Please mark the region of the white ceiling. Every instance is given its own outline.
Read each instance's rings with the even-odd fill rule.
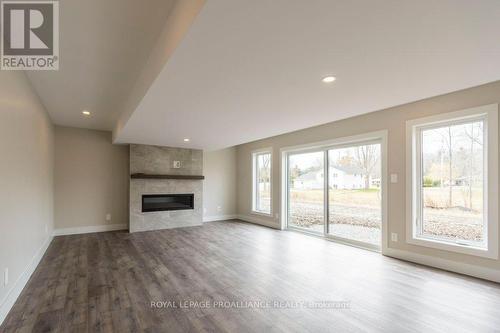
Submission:
[[[116,143],[138,143],[209,149],[223,148],[372,111],[482,84],[500,79],[500,1],[496,0],[310,0],[208,0],[188,32],[131,116],[114,134]],[[55,123],[60,125],[109,130],[114,127],[128,97],[176,1],[188,0],[63,0],[60,5],[60,71],[27,72],[29,77]],[[332,74],[338,81],[328,85],[321,82],[321,77]],[[86,118],[80,112],[84,109],[91,111],[93,116]],[[184,138],[191,138],[189,143],[182,142]]]
[[[131,89],[161,30],[173,5],[174,0],[150,0],[146,1],[130,0],[65,0],[60,2],[60,71],[27,71],[28,76],[55,124],[68,126],[108,130],[113,128],[121,110],[124,100]],[[92,116],[88,118],[81,116],[84,109],[91,111]]]
[[[121,131],[115,134],[116,141],[209,149],[222,148],[377,110],[493,81],[500,80],[500,0],[472,0],[359,0],[351,1],[315,0],[311,1],[295,0],[208,0],[186,36]],[[322,83],[320,78],[330,74],[336,76],[338,81],[329,85]],[[185,137],[192,139],[189,143],[182,142]]]

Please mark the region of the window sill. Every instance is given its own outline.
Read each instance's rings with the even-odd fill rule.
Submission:
[[[472,246],[462,245],[430,238],[409,236],[406,241],[409,244],[442,250],[457,253],[493,259],[498,259],[498,253],[494,252],[491,248],[489,249]]]

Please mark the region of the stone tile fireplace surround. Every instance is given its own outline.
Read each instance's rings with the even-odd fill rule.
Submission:
[[[203,181],[194,179],[144,179],[132,178],[130,182],[130,223],[129,228],[130,232],[134,232],[202,225],[202,203]],[[130,144],[130,174],[171,175],[194,176],[203,175],[203,150],[198,150],[155,146]],[[142,212],[142,196],[153,194],[194,194],[194,209],[163,211]],[[174,168],[174,161],[180,161],[180,168]]]

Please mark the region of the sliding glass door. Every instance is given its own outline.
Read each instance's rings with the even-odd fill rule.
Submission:
[[[298,228],[314,232],[324,233],[324,188],[325,184],[324,175],[324,153],[322,151],[293,154],[288,155],[288,164],[289,168],[288,175],[288,225],[292,227]]]
[[[320,148],[314,150],[287,152],[287,182],[286,186],[287,206],[287,228],[311,232],[359,245],[378,248],[381,244],[382,208],[382,195],[381,144],[378,140]]]
[[[360,145],[328,150],[328,172],[329,176],[328,197],[328,233],[333,236],[345,239],[376,245],[380,245],[381,239],[381,163],[380,144],[364,144]]]

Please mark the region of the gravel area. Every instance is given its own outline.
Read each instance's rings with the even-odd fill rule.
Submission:
[[[330,205],[330,220],[337,224],[343,224],[356,225],[373,228],[380,228],[381,223],[380,216],[380,210],[370,207],[361,207],[338,204]],[[310,225],[323,224],[323,204],[305,203],[292,203],[290,208],[291,222],[293,224],[300,227],[307,227]]]
[[[481,241],[483,236],[483,226],[481,218],[476,214],[464,211],[459,208],[445,209],[436,209],[426,208],[424,211],[424,233],[431,235],[442,236],[464,240],[477,241]]]
[[[381,221],[380,218],[380,210],[372,207],[366,207],[352,206],[341,204],[331,205],[330,220],[334,222],[335,227],[330,229],[342,237],[371,242],[379,242]],[[473,241],[482,241],[482,226],[481,219],[476,215],[461,210],[457,208],[451,209],[433,209],[427,208],[424,213],[425,220],[424,229],[424,233],[431,235],[447,237]],[[323,231],[323,205],[314,203],[292,203],[290,208],[291,212],[290,224],[299,227]]]

